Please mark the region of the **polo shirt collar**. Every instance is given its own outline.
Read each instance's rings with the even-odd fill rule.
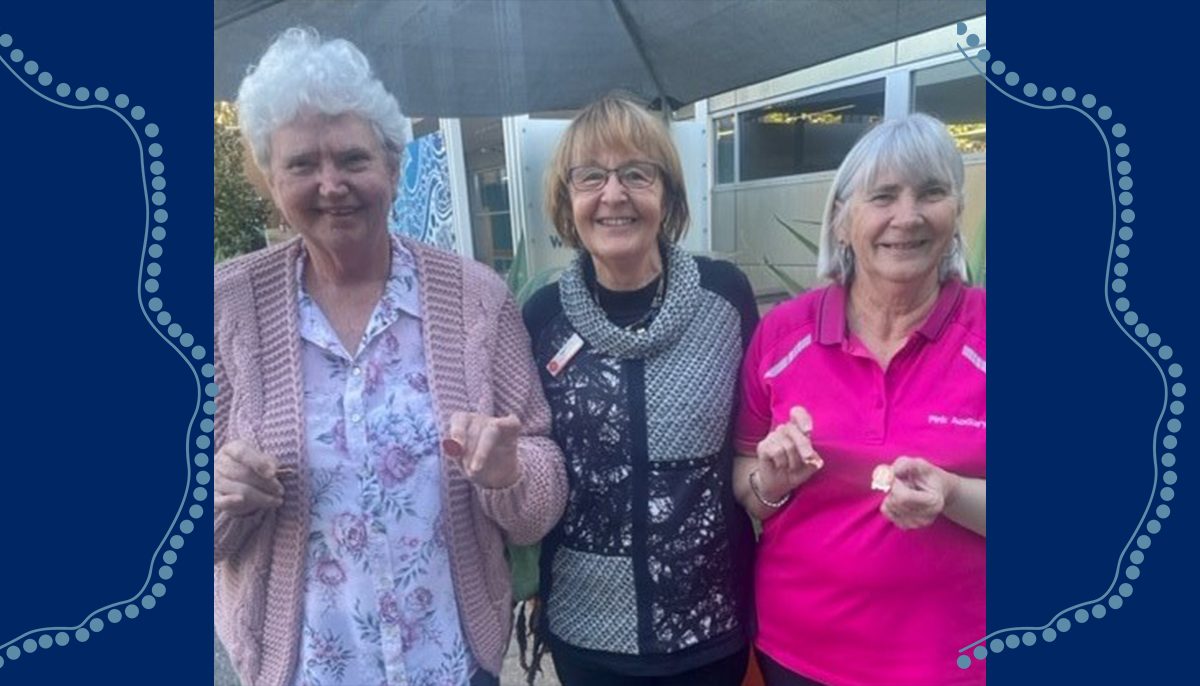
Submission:
[[[952,277],[942,284],[937,301],[933,309],[918,331],[928,340],[936,340],[951,320],[962,299],[964,288],[962,282]]]
[[[834,284],[825,289],[820,301],[817,326],[817,342],[827,345],[840,344],[848,338],[848,329],[846,319],[846,307],[847,291],[841,284]],[[950,278],[941,285],[938,297],[932,310],[917,332],[929,340],[935,340],[939,337],[961,302],[964,290],[962,282],[956,278]]]

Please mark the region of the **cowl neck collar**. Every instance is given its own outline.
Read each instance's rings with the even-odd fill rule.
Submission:
[[[600,352],[622,359],[636,359],[649,357],[666,349],[678,341],[698,310],[700,290],[699,271],[693,258],[679,247],[672,245],[665,247],[667,285],[662,306],[648,327],[640,331],[628,330],[611,322],[601,308],[593,299],[585,271],[585,263],[591,259],[588,253],[580,251],[558,282],[564,311],[571,325],[587,343]]]

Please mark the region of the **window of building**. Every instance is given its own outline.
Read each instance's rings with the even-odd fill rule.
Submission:
[[[473,249],[475,258],[503,275],[508,271],[514,259],[506,157],[502,120],[498,118],[465,118],[460,120],[467,178]]]
[[[715,182],[719,184],[732,183],[736,180],[735,175],[735,136],[733,115],[728,115],[714,120],[714,158],[716,162],[716,175]]]
[[[504,168],[473,171],[471,192],[472,222],[475,254],[477,258],[493,267],[499,274],[507,273],[514,259],[512,236],[511,217],[509,208],[507,175]]]
[[[913,89],[912,94],[913,110],[930,114],[946,123],[960,151],[964,153],[981,153],[986,151],[986,111],[985,104],[986,82],[970,64],[960,60],[946,64],[915,71],[912,76]]]
[[[691,103],[672,111],[670,117],[672,121],[687,121],[695,118],[695,104]]]
[[[859,137],[874,123],[884,117],[884,80],[880,79],[829,91],[740,113],[737,134],[740,156],[739,181],[747,181],[815,172],[834,170]]]

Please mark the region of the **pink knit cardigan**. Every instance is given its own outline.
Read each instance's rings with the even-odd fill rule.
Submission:
[[[294,676],[301,633],[300,623],[305,589],[303,570],[311,516],[305,453],[296,267],[301,243],[296,239],[219,265],[215,271],[215,360],[218,389],[215,437],[217,446],[242,438],[296,471],[283,474],[284,502],[278,510],[241,517],[218,512],[214,519],[215,624],[244,686],[286,686]],[[514,303],[503,283],[485,266],[405,240],[417,263],[423,312],[424,353],[435,410],[443,427],[454,411],[472,411],[497,417],[512,412],[523,421],[523,435],[519,440],[520,477],[512,487],[494,490],[475,487],[451,463],[443,462],[443,503],[454,588],[465,637],[475,659],[485,670],[498,675],[510,635],[512,615],[510,579],[504,555],[504,540],[531,544],[546,534],[564,509],[567,484],[560,450],[548,436],[551,421],[530,352],[530,343]]]

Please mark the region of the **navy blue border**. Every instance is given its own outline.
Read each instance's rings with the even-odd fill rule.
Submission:
[[[0,471],[0,528],[7,529],[0,566],[0,684],[209,684],[212,678],[211,475],[211,377],[211,290],[212,140],[210,136],[211,14],[209,3],[58,3],[7,3],[0,12],[0,44],[0,106],[3,110],[4,245],[5,325],[0,350],[5,360],[7,449]]]
[[[1183,683],[1192,679],[1187,660],[1198,604],[1190,561],[1196,521],[1189,467],[1186,397],[1176,393],[1192,373],[1195,233],[1187,224],[1195,191],[1189,169],[1194,149],[1186,74],[1173,66],[1188,63],[1190,47],[1173,38],[1174,28],[1193,25],[1190,9],[1167,16],[1153,3],[1127,3],[1114,6],[1050,3],[1015,7],[997,2],[988,16],[988,52],[1005,67],[988,75],[1025,103],[988,89],[989,348],[996,377],[990,381],[989,631],[1028,626],[1009,635],[1034,639],[986,656],[989,681],[994,684],[1089,683]],[[1061,105],[1065,88],[1074,89],[1073,107],[1033,108],[1027,102],[1046,104],[1045,87]]]
[[[127,135],[118,141],[114,119],[68,117],[20,97],[7,73],[0,74],[5,136],[5,253],[8,447],[0,482],[4,558],[0,580],[6,618],[42,611],[70,614],[57,624],[80,622],[93,607],[131,595],[143,584],[147,565],[195,474],[179,456],[195,449],[189,422],[202,389],[138,311],[144,242],[141,164]],[[1163,471],[1159,419],[1172,383],[1156,377],[1155,366],[1110,316],[1110,154],[1076,114],[1039,112],[1002,98],[989,97],[989,285],[993,367],[1002,371],[990,386],[993,425],[989,554],[989,623],[995,627],[1045,622],[1064,606],[1088,598],[1107,587]],[[1174,353],[1187,378],[1191,368],[1195,249],[1192,127],[1188,73],[1192,10],[1144,3],[1110,6],[997,3],[988,15],[988,49],[1029,82],[1093,94],[1127,127],[1136,215],[1126,297]],[[192,331],[207,331],[211,308],[209,81],[212,55],[208,2],[8,4],[0,14],[0,33],[7,33],[57,77],[135,98],[161,128],[171,216],[160,296]],[[1039,684],[1068,678],[1081,683],[1183,683],[1190,677],[1191,622],[1198,610],[1190,556],[1196,521],[1186,430],[1179,435],[1176,499],[1146,555],[1141,576],[1123,607],[1056,638],[986,658],[992,684]],[[206,513],[182,548],[166,593],[156,607],[79,642],[35,652],[0,666],[0,684],[91,683],[210,684],[211,524]],[[86,603],[89,593],[100,599],[72,614],[54,603]],[[127,568],[118,563],[124,552],[148,551]]]

